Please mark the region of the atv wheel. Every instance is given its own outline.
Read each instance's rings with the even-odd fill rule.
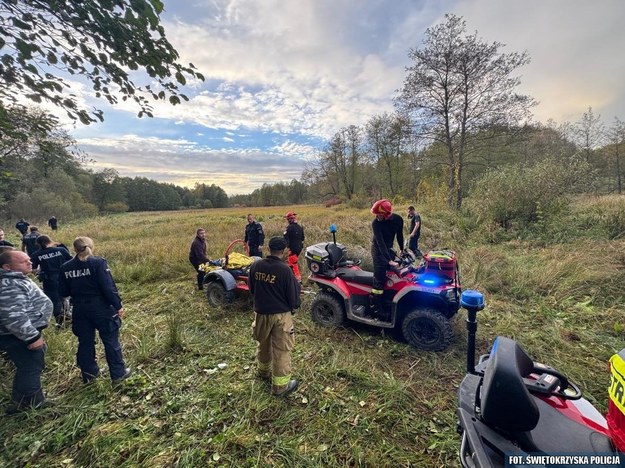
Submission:
[[[343,322],[345,318],[345,313],[344,308],[340,301],[334,296],[323,292],[319,292],[313,301],[311,307],[311,317],[313,321],[325,327],[339,327]]]
[[[226,291],[224,287],[220,281],[213,281],[206,284],[206,294],[208,302],[211,307],[224,307],[232,303],[233,299],[233,295],[232,291]]]
[[[434,309],[417,309],[407,315],[403,321],[402,326],[402,334],[409,344],[417,348],[429,351],[442,351],[448,347],[452,338],[452,330],[450,322],[439,312]]]

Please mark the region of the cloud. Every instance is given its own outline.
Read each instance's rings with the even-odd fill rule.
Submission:
[[[625,14],[625,3],[621,0],[565,0],[510,2],[491,0],[301,0],[292,3],[279,0],[196,0],[192,2],[168,2],[163,21],[168,37],[180,54],[182,63],[192,62],[206,77],[206,81],[191,80],[182,90],[191,100],[175,107],[165,102],[154,102],[154,119],[136,119],[138,110],[131,100],[111,107],[101,101],[96,104],[105,109],[105,123],[72,130],[81,147],[98,161],[93,167],[115,167],[124,175],[140,175],[184,185],[212,180],[231,194],[251,191],[263,184],[299,178],[304,163],[341,127],[364,124],[372,116],[393,110],[392,99],[404,82],[408,48],[420,48],[425,29],[441,22],[446,11],[465,17],[469,33],[476,30],[487,42],[498,41],[506,44],[502,52],[528,51],[533,63],[518,70],[522,79],[521,91],[541,101],[534,111],[538,120],[577,121],[588,106],[609,120],[614,114],[624,118],[625,100],[625,61],[618,59],[625,48],[621,22]],[[93,105],[89,87],[76,87],[83,102]]]
[[[625,36],[623,32],[622,19],[625,15],[625,3],[620,0],[606,0],[599,2],[588,2],[584,0],[561,0],[551,1],[529,0],[522,2],[503,2],[495,0],[475,0],[459,3],[455,12],[465,17],[469,31],[477,30],[482,37],[490,42],[497,41],[507,44],[506,52],[527,50],[533,62],[519,70],[522,76],[522,91],[539,100],[540,104],[534,111],[538,120],[546,121],[549,117],[561,121],[577,121],[589,106],[599,112],[610,116],[622,114],[625,107],[625,89],[622,84],[622,78],[625,74],[625,61],[619,58],[625,49]]]
[[[314,153],[314,148],[291,142],[286,142],[267,151],[256,148],[225,148],[218,149],[202,146],[193,141],[155,138],[128,134],[117,138],[85,138],[78,140],[78,145],[96,159],[88,167],[97,171],[112,166],[123,176],[133,177],[138,176],[185,186],[192,186],[196,183],[214,183],[221,186],[228,194],[249,193],[264,183],[271,183],[300,178],[304,159]]]

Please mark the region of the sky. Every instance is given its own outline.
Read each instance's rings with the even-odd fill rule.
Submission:
[[[137,118],[138,109],[127,102],[113,107],[92,97],[88,86],[73,82],[74,91],[87,103],[104,110],[104,122],[83,127],[80,123],[67,127],[81,150],[86,151],[93,161],[87,166],[95,171],[111,166],[123,176],[139,176],[190,187],[196,183],[217,184],[230,195],[249,193],[265,184],[300,179],[305,164],[342,126],[361,125],[375,115],[393,111],[392,100],[404,81],[409,48],[420,48],[425,30],[443,21],[444,14],[452,13],[465,18],[468,32],[476,31],[484,41],[505,43],[500,52],[528,52],[532,63],[517,70],[522,83],[518,90],[540,101],[533,113],[536,121],[576,122],[589,107],[609,125],[615,117],[625,119],[625,27],[625,0],[614,0],[380,0],[165,0],[165,11],[161,18],[168,38],[180,54],[182,63],[193,63],[206,78],[205,82],[193,81],[183,89],[191,101],[175,106],[155,102],[153,118]]]

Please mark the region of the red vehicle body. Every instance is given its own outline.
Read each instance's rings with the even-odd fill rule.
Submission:
[[[444,349],[450,344],[452,337],[451,320],[458,310],[461,289],[455,253],[447,251],[448,256],[441,254],[440,265],[453,265],[451,271],[430,265],[425,260],[418,268],[413,265],[414,256],[407,255],[401,258],[401,268],[395,271],[388,271],[382,301],[384,315],[371,315],[370,298],[373,282],[373,273],[362,270],[357,262],[346,260],[346,247],[335,242],[316,244],[307,248],[305,256],[311,274],[309,280],[317,285],[319,290],[311,306],[312,321],[328,327],[341,326],[345,319],[377,327],[400,330],[409,344],[421,349],[439,351]]]
[[[495,468],[520,465],[530,466],[552,466],[548,463],[529,462],[529,456],[537,456],[531,460],[541,460],[540,455],[580,455],[604,457],[605,463],[598,461],[591,466],[623,465],[614,462],[623,448],[625,419],[615,406],[611,405],[607,420],[583,397],[578,387],[565,376],[551,367],[533,361],[514,340],[504,337],[497,337],[489,354],[481,357],[477,366],[473,365],[475,350],[476,312],[483,307],[483,297],[475,291],[464,291],[461,304],[470,311],[467,326],[469,333],[467,360],[468,372],[460,385],[458,393],[458,430],[462,437],[460,451],[461,465],[466,468]],[[613,369],[613,386],[623,384],[625,378]],[[625,350],[618,354],[621,371],[625,368]],[[557,466],[574,466],[574,462],[550,463]],[[475,297],[482,300],[481,305],[470,304]]]

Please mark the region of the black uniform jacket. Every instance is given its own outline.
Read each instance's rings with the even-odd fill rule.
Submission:
[[[284,237],[287,243],[289,250],[296,255],[300,254],[303,248],[303,242],[305,239],[304,233],[304,229],[297,223],[295,222],[288,225],[284,234]]]
[[[117,311],[122,308],[122,302],[117,288],[105,259],[100,257],[92,256],[83,261],[76,257],[62,265],[59,277],[59,291],[62,297],[72,296],[72,301],[78,301],[82,299],[99,298],[103,298]]]
[[[373,238],[372,241],[372,256],[379,258],[388,261],[393,260],[389,251],[393,248],[393,243],[396,235],[400,250],[404,249],[403,222],[403,218],[395,213],[387,220],[381,221],[374,219],[372,223]]]
[[[283,262],[280,258],[270,255],[265,259],[259,260],[252,264],[249,274],[249,287],[254,299],[254,311],[260,314],[275,314],[288,312],[298,308],[301,304],[300,293],[300,286],[289,266]]]
[[[253,222],[247,224],[245,228],[245,235],[244,240],[249,246],[253,247],[257,247],[263,245],[265,236],[263,230],[262,225],[257,222]]]

